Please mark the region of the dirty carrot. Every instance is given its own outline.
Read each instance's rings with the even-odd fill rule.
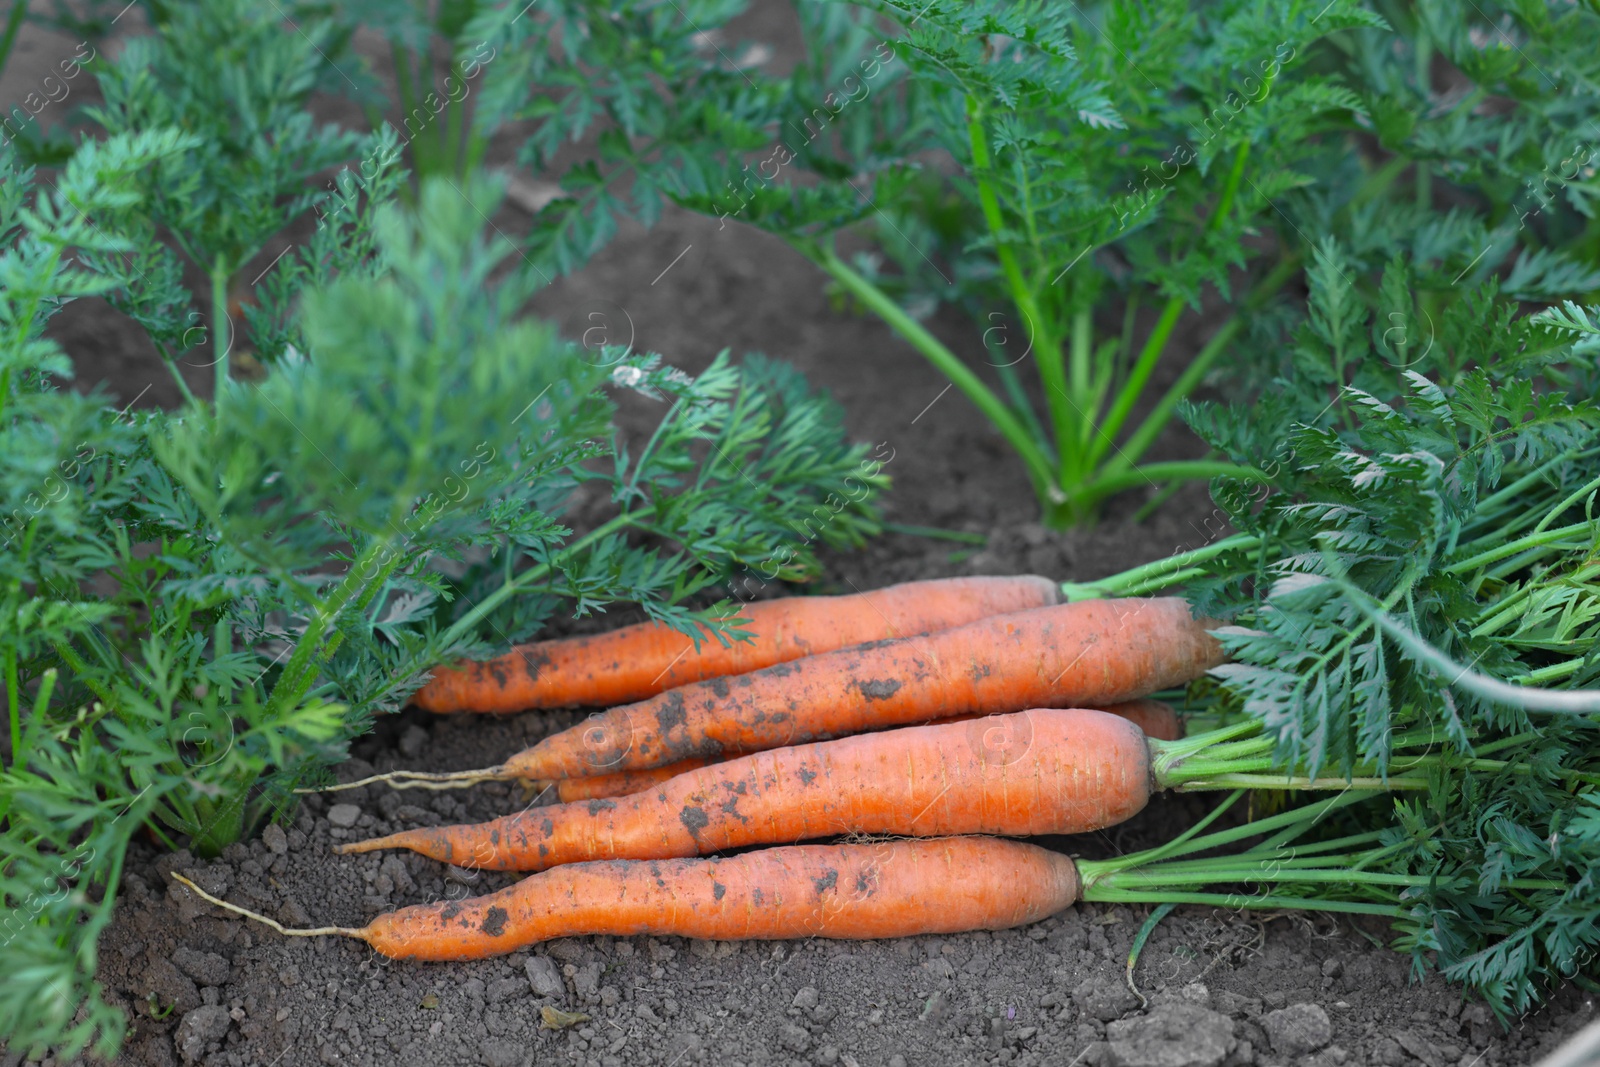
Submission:
[[[558,779],[534,784],[541,788],[553,788],[559,802],[570,803],[582,800],[605,799],[641,792],[678,775],[723,760],[716,758],[691,758],[661,767],[612,773],[583,778]]]
[[[1215,622],[1194,619],[1181,598],[1083,601],[988,618],[938,633],[851,647],[733,677],[694,683],[644,701],[600,713],[517,754],[493,772],[509,778],[556,779],[662,766],[688,758],[740,754],[888,727],[976,713],[1002,713],[1038,707],[1092,707],[1128,700],[1190,681],[1225,660],[1220,645],[1206,632]]]
[[[460,960],[490,957],[553,938],[591,934],[675,936],[723,940],[822,938],[859,939],[1003,929],[1038,921],[1075,903],[1079,883],[1072,859],[1027,843],[980,837],[779,847],[726,858],[576,863],[533,875],[500,891],[477,898],[412,906],[379,916],[365,927],[294,930],[206,894],[180,875],[173,876],[207,900],[293,935],[338,934],[361,939],[385,956],[423,960]]]
[[[1035,710],[950,723],[903,728],[768,751],[683,773],[643,793],[618,798],[532,808],[482,824],[416,828],[335,848],[345,854],[400,846],[457,866],[504,870],[534,870],[595,859],[656,859],[686,857],[756,844],[786,843],[850,833],[890,834],[926,837],[978,833],[1020,836],[1085,832],[1117,824],[1142,810],[1156,785],[1150,745],[1139,727],[1127,719],[1093,710]]]
[[[561,936],[681,936],[705,940],[825,938],[863,939],[1003,929],[1038,921],[1081,900],[1126,903],[1186,903],[1227,908],[1312,909],[1398,917],[1394,889],[1431,883],[1432,875],[1390,874],[1364,870],[1380,853],[1319,853],[1321,867],[1307,867],[1295,850],[1296,837],[1315,830],[1328,815],[1372,795],[1351,792],[1222,831],[1199,834],[1247,791],[1241,789],[1189,830],[1158,848],[1099,861],[1078,861],[1025,842],[972,837],[776,847],[724,858],[583,862],[543,871],[488,896],[407,907],[381,915],[362,928],[289,929],[263,915],[213,897],[179,873],[172,876],[204,900],[293,936],[340,935],[359,939],[389,957],[436,961],[487,958]],[[1201,886],[1339,884],[1339,899],[1307,898],[1301,894],[1196,892]],[[1183,860],[1263,835],[1267,839],[1242,852]],[[1369,844],[1372,834],[1343,840]]]
[[[583,778],[560,779],[536,783],[538,788],[552,788],[560,802],[569,803],[584,800],[612,798],[642,792],[685,772],[724,761],[726,757],[690,758],[658,768],[618,772]],[[1181,739],[1185,733],[1182,721],[1170,705],[1150,698],[1109,705],[1100,710],[1126,718],[1139,726],[1149,739],[1173,741]],[[971,720],[982,715],[969,715],[934,721],[928,725]]]
[[[437,712],[506,712],[575,705],[607,706],[640,700],[697,680],[738,674],[861,643],[942,630],[983,618],[1059,603],[1059,584],[1040,576],[950,578],[905,583],[863,593],[825,597],[792,597],[746,604],[732,617],[745,622],[753,638],[724,645],[713,636],[702,636],[697,650],[694,639],[668,626],[650,621],[610,632],[523,645],[494,660],[443,667],[413,698],[418,707]]]

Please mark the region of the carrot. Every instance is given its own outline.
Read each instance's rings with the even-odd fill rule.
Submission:
[[[945,839],[779,847],[726,858],[577,863],[536,874],[495,893],[469,899],[412,906],[378,916],[365,927],[289,930],[269,919],[206,894],[180,875],[173,875],[205,899],[297,936],[336,934],[362,939],[378,952],[394,958],[441,961],[487,958],[553,938],[593,934],[674,936],[727,940],[811,938],[862,939],[1005,929],[1038,921],[1075,903],[1080,882],[1072,859],[1030,844],[979,837]]]
[[[641,792],[678,775],[723,760],[719,758],[691,758],[661,767],[612,773],[583,778],[559,779],[537,784],[547,788],[553,788],[560,803],[570,803],[582,800],[611,798]]]
[[[693,683],[644,701],[600,713],[519,753],[491,773],[513,778],[556,779],[662,766],[689,758],[739,754],[887,727],[976,713],[1010,712],[1035,707],[1091,707],[1124,701],[1192,680],[1225,660],[1219,644],[1205,631],[1218,623],[1193,619],[1183,599],[1127,599],[1083,601],[988,618],[938,633],[856,646],[741,675]]]
[[[1019,836],[1084,832],[1119,823],[1142,810],[1153,790],[1152,752],[1141,730],[1127,719],[1093,710],[1036,710],[951,723],[904,728],[773,750],[686,772],[646,792],[618,798],[533,808],[481,824],[412,829],[335,848],[341,854],[401,846],[459,866],[501,870],[540,870],[561,864],[601,859],[657,859],[685,857],[749,845],[787,843],[849,833],[890,834],[924,837],[977,833]]]
[[[744,605],[734,617],[746,621],[754,639],[724,646],[714,638],[703,637],[698,651],[690,636],[653,621],[605,633],[522,645],[491,661],[443,667],[413,698],[418,706],[433,712],[477,711],[501,713],[581,704],[607,706],[640,700],[691,682],[747,672],[826,651],[872,641],[946,629],[986,617],[1058,603],[1059,584],[1040,576],[951,578],[906,583],[864,593],[826,597],[791,597]]]
[[[1139,726],[1150,740],[1175,741],[1182,739],[1185,734],[1184,722],[1170,705],[1162,701],[1145,698],[1107,705],[1100,709],[1127,719]]]
[[[539,783],[541,787],[554,789],[559,802],[570,803],[582,800],[613,798],[645,791],[680,774],[713,763],[723,762],[723,757],[689,759],[657,768],[620,772],[583,778],[560,779]],[[1149,739],[1172,741],[1181,739],[1184,734],[1183,722],[1169,704],[1150,698],[1109,705],[1100,710],[1126,718],[1138,725]],[[970,720],[983,715],[965,715],[933,722],[928,725]]]

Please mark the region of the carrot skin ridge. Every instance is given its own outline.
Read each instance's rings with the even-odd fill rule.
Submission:
[[[485,823],[419,828],[337,847],[343,853],[403,846],[439,861],[480,869],[535,870],[591,860],[683,858],[751,845],[781,844],[851,833],[939,837],[963,834],[1026,836],[1085,832],[1120,823],[1144,808],[1154,787],[1150,748],[1141,728],[1127,719],[1090,709],[1049,709],[900,729],[766,751],[686,772],[648,791],[618,798],[531,808]]]
[[[982,836],[769,848],[726,858],[582,862],[535,874],[497,892],[480,897],[408,907],[378,916],[357,934],[384,956],[435,961],[477,959],[503,954],[555,937],[601,934],[618,936],[653,935],[725,940],[821,938],[865,939],[1008,928],[1032,923],[1071,906],[1079,897],[1079,880],[1072,859],[1031,844]]]
[[[1030,575],[1007,577],[968,577],[909,582],[868,592],[828,597],[791,597],[742,605],[736,616],[747,621],[754,639],[724,647],[716,637],[703,635],[698,652],[691,637],[660,623],[642,623],[599,634],[522,645],[493,660],[442,666],[412,700],[427,711],[508,713],[530,709],[583,705],[611,706],[641,700],[694,681],[738,674],[853,645],[954,627],[990,616],[1055,604],[1061,599],[1058,582]]]
[[[1128,599],[1089,600],[992,617],[941,632],[838,650],[732,677],[692,683],[646,700],[604,711],[511,757],[502,768],[506,775],[536,779],[561,779],[661,766],[682,760],[741,754],[882,728],[973,714],[1013,712],[1031,708],[1104,706],[1191,681],[1226,660],[1219,643],[1206,632],[1218,622],[1193,619],[1185,602],[1177,598]]]

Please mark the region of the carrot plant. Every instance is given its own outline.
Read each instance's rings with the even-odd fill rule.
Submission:
[[[488,147],[488,131],[471,121],[471,98],[484,67],[495,58],[495,51],[482,41],[472,42],[463,37],[463,30],[487,5],[479,0],[446,0],[436,5],[420,0],[364,0],[331,6],[330,13],[348,23],[365,25],[383,34],[389,43],[390,63],[396,88],[397,134],[407,146],[409,167],[419,180],[442,174],[462,180],[478,168]],[[386,124],[376,106],[369,106],[369,117],[377,127]],[[441,74],[439,53],[446,56]]]
[[[1274,774],[1425,778],[1425,787],[1364,811],[1348,828],[1381,848],[1360,863],[1414,880],[1393,895],[1399,948],[1482,994],[1503,1019],[1530,1008],[1563,981],[1596,982],[1600,895],[1592,877],[1600,846],[1600,633],[1600,516],[1600,410],[1595,406],[1600,310],[1571,303],[1529,315],[1492,278],[1465,290],[1440,312],[1432,342],[1401,354],[1385,313],[1363,307],[1345,249],[1329,240],[1314,252],[1308,313],[1292,329],[1280,373],[1250,404],[1188,406],[1184,416],[1220,453],[1254,473],[1212,483],[1217,512],[1195,530],[1205,543],[1118,575],[1066,588],[1069,597],[1146,594],[1181,582],[1197,612],[1230,620],[1215,632],[1232,661],[1212,670],[1211,699],[1260,723],[1275,742]],[[1398,261],[1384,272],[1379,290],[1386,305],[1412,310],[1411,265]],[[1337,871],[1300,893],[1323,903],[1353,899]]]
[[[765,73],[759,47],[736,41],[726,28],[739,3],[595,5],[567,0],[526,10],[515,4],[482,11],[461,37],[496,49],[477,119],[487,129],[512,119],[531,123],[522,161],[548,169],[568,142],[594,137],[593,151],[563,175],[564,194],[541,211],[525,247],[547,269],[569,269],[610,237],[620,215],[653,222],[664,200],[777,233],[818,265],[840,295],[886,322],[982,411],[1023,462],[1049,525],[1091,520],[1113,494],[1226,472],[1226,457],[1156,460],[1180,400],[1225,369],[1249,381],[1278,344],[1285,305],[1321,236],[1336,233],[1365,268],[1363,299],[1376,301],[1375,274],[1398,254],[1416,267],[1415,319],[1389,321],[1415,352],[1460,287],[1499,275],[1520,298],[1546,303],[1600,287],[1600,254],[1591,220],[1593,150],[1568,131],[1596,105],[1585,47],[1598,23],[1586,9],[1363,2],[1080,4],[898,0],[796,4],[806,54],[787,75]],[[924,322],[944,302],[961,307],[972,327],[953,341]],[[875,247],[851,253],[846,237],[868,237]],[[1174,347],[1192,354],[1174,368]]]
[[[592,353],[519,316],[531,288],[504,266],[513,249],[483,228],[501,193],[493,181],[424,183],[414,211],[398,206],[394,138],[317,140],[312,157],[378,148],[376,166],[349,159],[328,188],[304,191],[279,172],[233,196],[212,187],[183,199],[182,184],[237,176],[235,148],[272,169],[271,139],[214,144],[209,124],[143,125],[141,107],[168,118],[185,115],[183,97],[157,102],[145,82],[172,45],[130,43],[104,116],[122,131],[82,143],[47,187],[8,145],[0,147],[0,484],[0,676],[5,709],[0,748],[0,1036],[12,1049],[113,1052],[126,1024],[93,985],[97,936],[111,916],[125,854],[134,836],[210,856],[283,811],[296,784],[316,778],[377,715],[398,708],[438,662],[497,653],[559,615],[639,603],[652,619],[729,638],[728,605],[691,611],[684,599],[715,588],[737,570],[772,563],[784,579],[815,574],[817,547],[855,545],[877,527],[871,499],[886,481],[864,448],[845,443],[837,410],[786,366],[754,357],[738,365],[723,355],[693,378],[645,352]],[[168,413],[117,407],[104,392],[65,390],[74,359],[44,332],[68,301],[97,296],[157,342],[180,342],[195,321],[176,257],[161,240],[238,259],[253,239],[297,215],[317,227],[261,276],[253,337],[263,365],[259,383],[219,375],[215,394]],[[631,441],[613,425],[611,391],[635,391],[659,404],[659,425],[646,441]],[[584,486],[603,508],[582,530],[563,515]],[[274,37],[251,74],[285,73]]]

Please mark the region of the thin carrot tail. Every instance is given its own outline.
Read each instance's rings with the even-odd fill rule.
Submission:
[[[536,870],[544,866],[529,855],[524,822],[515,814],[485,823],[434,827],[419,827],[376,838],[333,846],[336,854],[356,854],[390,848],[405,848],[438,861],[466,867],[495,870],[511,869]],[[514,837],[523,847],[519,852],[511,852]]]
[[[337,854],[356,854],[395,848],[405,848],[442,862],[453,862],[454,849],[450,837],[431,828],[415,828],[380,837],[333,846],[333,852]]]

